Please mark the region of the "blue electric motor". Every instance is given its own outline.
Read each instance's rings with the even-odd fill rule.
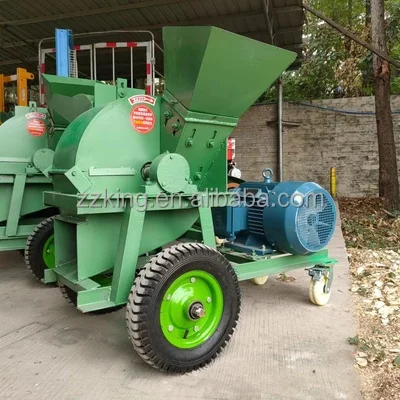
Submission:
[[[265,255],[276,251],[293,254],[304,255],[319,251],[327,245],[333,234],[336,222],[336,209],[334,201],[330,194],[318,184],[311,182],[294,182],[290,181],[279,183],[271,181],[273,170],[267,169],[263,172],[264,182],[244,182],[238,188],[233,190],[235,201],[233,206],[222,207],[213,209],[214,224],[216,235],[227,239],[225,246],[245,252]]]

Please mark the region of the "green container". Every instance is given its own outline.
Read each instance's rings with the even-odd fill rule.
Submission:
[[[276,80],[279,76],[296,58],[296,53],[262,43],[218,28],[217,27],[167,27],[163,29],[164,43],[166,87],[162,109],[163,115],[169,115],[170,119],[161,133],[161,151],[178,152],[187,159],[190,165],[192,179],[201,190],[210,189],[218,189],[224,192],[227,183],[226,142],[242,115]]]
[[[90,80],[74,78],[68,78],[52,75],[45,74],[43,77],[45,89],[47,106],[50,114],[55,125],[65,127],[79,115],[85,111],[93,107],[93,97],[94,95],[96,82]]]
[[[272,85],[283,71],[295,60],[297,54],[292,52],[213,27],[205,27],[167,27],[163,28],[166,89],[189,110],[209,114],[233,117],[240,117],[268,87]]]

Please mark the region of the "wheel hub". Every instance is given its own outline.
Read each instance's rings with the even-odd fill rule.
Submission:
[[[55,267],[55,262],[54,241],[54,234],[52,234],[46,241],[43,246],[43,249],[42,254],[44,263],[48,269],[51,269]]]
[[[202,303],[200,302],[194,302],[189,308],[189,317],[194,320],[205,317],[206,313],[205,309]]]
[[[210,338],[217,328],[221,319],[224,307],[222,290],[219,283],[213,275],[201,270],[194,270],[177,277],[170,285],[164,295],[160,311],[160,321],[161,329],[165,337],[170,343],[179,348],[191,348],[199,346]]]

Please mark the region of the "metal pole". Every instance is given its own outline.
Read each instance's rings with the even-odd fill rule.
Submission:
[[[91,45],[90,50],[90,79],[92,80],[94,79],[93,74],[93,45]]]
[[[94,45],[93,48],[93,64],[94,76],[94,80],[97,80],[97,52],[96,45]]]
[[[330,192],[333,198],[336,198],[337,194],[337,181],[336,168],[334,167],[332,167],[330,171]]]
[[[46,53],[40,49],[39,62],[39,85],[40,95],[39,93],[40,106],[44,106],[45,102],[44,84],[42,74],[45,73],[45,59]]]
[[[115,48],[112,48],[112,66],[113,80],[113,84],[115,84],[115,71],[116,73],[115,68]]]
[[[283,84],[282,75],[278,80],[278,136],[279,157],[278,161],[279,167],[279,181],[282,182],[283,180]]]
[[[155,58],[155,42],[154,40],[150,43],[152,43],[151,50],[152,48],[152,61],[151,59],[152,67],[152,95],[154,96],[156,95],[155,88],[155,69],[156,65]]]
[[[134,77],[134,73],[133,56],[133,49],[131,46],[130,51],[130,55],[131,71],[131,88],[135,87],[134,86],[134,81],[133,83]]]

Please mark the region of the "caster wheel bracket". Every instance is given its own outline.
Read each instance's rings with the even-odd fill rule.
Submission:
[[[326,279],[326,283],[324,286],[324,291],[325,295],[330,293],[333,280],[333,270],[332,266],[325,266],[319,265],[308,269],[307,268],[309,276],[311,276],[314,281],[321,281],[325,275]]]

